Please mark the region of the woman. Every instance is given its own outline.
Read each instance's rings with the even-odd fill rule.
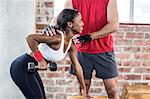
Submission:
[[[33,73],[32,72],[28,72],[27,68],[29,62],[34,62],[35,65],[38,65],[38,68],[41,69],[46,69],[47,67],[47,62],[54,61],[54,62],[63,60],[66,55],[67,51],[68,52],[71,60],[75,67],[76,72],[78,80],[80,84],[80,86],[82,86],[83,91],[83,95],[86,95],[86,90],[84,81],[83,76],[83,72],[81,67],[77,59],[75,51],[75,46],[72,41],[72,37],[83,30],[83,25],[82,18],[80,14],[77,10],[69,9],[65,9],[58,15],[57,20],[57,22],[55,26],[57,29],[56,28],[57,34],[54,36],[48,36],[40,34],[32,34],[28,35],[26,39],[30,48],[32,52],[21,56],[14,60],[11,66],[10,71],[11,76],[16,85],[18,86],[24,95],[27,99],[44,99],[46,98],[45,95],[43,84],[39,75],[37,71]],[[58,31],[60,30],[63,30],[63,32]]]

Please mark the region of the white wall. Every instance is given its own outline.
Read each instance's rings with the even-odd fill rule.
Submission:
[[[16,85],[15,85],[10,77],[9,71],[10,65],[14,58],[15,58],[20,55],[25,53],[28,51],[28,47],[25,40],[25,36],[30,32],[34,32],[35,26],[35,1],[37,0],[0,0],[0,99],[24,99],[23,95],[22,94]]]

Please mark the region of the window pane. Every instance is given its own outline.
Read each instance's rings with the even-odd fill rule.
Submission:
[[[129,22],[130,6],[130,0],[117,0],[117,4],[119,17],[119,22],[122,22],[120,23],[125,22]]]
[[[145,23],[150,23],[150,1],[148,0],[134,0],[135,4],[134,11],[134,21],[137,22],[142,23],[140,22]]]
[[[133,3],[133,2],[129,2],[132,0],[117,0],[118,12],[119,18],[119,22],[122,23],[132,23],[130,22],[139,23],[150,23],[150,1],[148,0],[134,0],[134,1],[134,5],[133,9],[129,8],[131,7],[129,6],[133,4],[129,4],[132,3]],[[54,9],[55,9],[54,12],[54,16],[58,15],[59,12],[63,9],[64,5],[64,4],[66,0],[55,0]],[[132,12],[131,10],[134,10],[133,11],[133,13],[134,14],[130,13],[130,11]],[[134,19],[132,20],[130,20],[131,17]],[[130,15],[132,15],[134,16],[132,16]]]

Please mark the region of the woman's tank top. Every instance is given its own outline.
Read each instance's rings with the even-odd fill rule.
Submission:
[[[65,43],[64,39],[64,35],[61,31],[60,33],[62,38],[61,37],[61,41],[60,48],[57,50],[55,50],[51,48],[45,43],[40,43],[38,46],[38,48],[42,54],[44,58],[48,61],[56,62],[60,61],[64,59],[67,53],[70,48],[72,43],[72,39],[69,40],[68,46],[65,52],[64,51],[64,41]]]

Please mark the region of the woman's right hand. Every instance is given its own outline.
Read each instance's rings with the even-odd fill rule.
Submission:
[[[45,70],[46,70],[48,66],[47,67],[47,63],[44,58],[38,62],[38,69]]]

